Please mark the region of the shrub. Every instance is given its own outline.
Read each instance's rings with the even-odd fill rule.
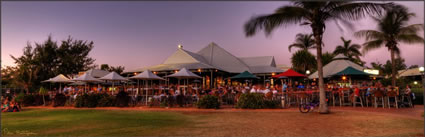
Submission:
[[[123,91],[121,91],[116,95],[115,106],[120,107],[128,107],[129,105],[130,100],[130,96],[128,96],[128,93]]]
[[[421,105],[423,104],[423,98],[424,100],[423,95],[424,89],[422,88],[413,88],[411,89],[412,91],[415,95],[415,100],[412,100],[414,104]]]
[[[38,106],[43,105],[44,104],[43,100],[43,96],[39,94],[37,94],[33,96],[34,98],[34,100],[33,105]]]
[[[168,101],[167,100],[163,100],[160,104],[160,107],[165,108],[163,107],[168,107]]]
[[[200,108],[204,108],[209,109],[213,108],[218,109],[220,108],[220,104],[219,100],[217,96],[207,95],[201,98],[197,104],[197,107]]]
[[[281,102],[278,100],[264,100],[264,108],[280,108]]]
[[[264,96],[263,94],[255,93],[246,93],[248,94],[243,94],[239,97],[236,108],[251,109],[259,109],[264,108]]]
[[[33,106],[34,104],[35,98],[34,100],[34,95],[30,94],[26,95],[24,95],[22,105],[25,106]]]
[[[101,97],[97,105],[99,107],[107,107],[114,106],[114,97],[112,96],[107,95],[109,94],[101,94]]]
[[[22,91],[21,93],[16,96],[14,101],[20,104],[23,104],[25,95]]]
[[[60,93],[58,94],[56,94],[54,98],[54,103],[53,107],[62,106],[64,106],[67,100],[67,98],[64,94]]]
[[[75,100],[75,107],[79,108],[80,107],[86,107],[87,105],[86,106],[88,98],[89,95],[87,94],[81,94],[83,95],[78,95],[76,99]]]

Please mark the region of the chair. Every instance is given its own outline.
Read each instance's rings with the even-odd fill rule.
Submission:
[[[356,107],[357,104],[360,104],[363,108],[363,100],[362,102],[363,98],[362,97],[357,95],[353,94],[353,98],[352,103],[353,101],[353,107]],[[360,101],[357,101],[358,98]]]
[[[385,107],[384,98],[383,91],[381,90],[376,90],[374,93],[374,102],[375,108],[377,108],[379,104],[378,105],[378,100],[381,100],[382,103],[381,104],[383,108]]]
[[[391,91],[387,92],[387,96],[388,106],[390,109],[392,104],[394,106],[397,108],[398,108],[398,97],[396,92],[394,91]],[[394,98],[394,102],[392,103],[390,102],[390,98]]]

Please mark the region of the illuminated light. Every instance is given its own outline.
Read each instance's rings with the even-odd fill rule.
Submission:
[[[424,72],[425,68],[423,67],[419,67],[419,71],[422,72]]]
[[[313,81],[316,81],[316,78],[314,78]]]
[[[155,74],[157,74],[157,72],[152,72]]]
[[[346,80],[346,76],[342,76],[342,80]]]
[[[218,72],[217,68],[215,71],[216,72]]]
[[[134,71],[134,75],[137,75],[136,71],[135,73]]]
[[[175,70],[174,73],[177,73],[178,71],[179,70]]]
[[[366,74],[367,73],[375,75],[379,75],[379,70],[375,69],[365,69],[363,70]]]
[[[376,77],[373,77],[373,80],[376,80]]]
[[[273,72],[272,75],[273,76],[276,74]]]
[[[196,70],[199,72],[201,72],[201,69]]]
[[[179,49],[182,49],[183,47],[180,43],[178,46]]]
[[[310,73],[309,69],[308,71],[307,69],[306,74],[309,75]]]
[[[414,84],[417,85],[419,83],[416,81],[414,81]]]

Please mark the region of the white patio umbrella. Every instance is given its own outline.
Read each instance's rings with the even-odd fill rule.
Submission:
[[[72,81],[68,78],[62,74],[59,74],[59,75],[53,78],[47,79],[49,80],[41,81],[43,82],[58,83],[60,83],[59,93],[61,93],[61,84],[64,83],[72,83]]]
[[[112,94],[114,94],[114,90],[115,90],[114,86],[114,82],[117,81],[127,81],[129,80],[121,76],[117,73],[116,72],[112,72],[98,79],[103,80],[113,81],[112,82],[112,87],[113,91],[112,89]]]
[[[76,78],[72,79],[72,81],[78,81],[87,82],[85,83],[90,82],[104,82],[101,80],[97,79],[93,77],[87,73],[84,74]],[[84,93],[86,90],[86,85],[88,84],[85,84],[85,86]]]
[[[164,77],[173,77],[178,79],[178,85],[180,85],[180,79],[186,79],[188,82],[188,79],[195,78],[203,78],[191,72],[185,68],[183,68],[176,73],[166,76]],[[185,88],[188,88],[186,86],[186,84],[184,84]],[[186,89],[185,90],[186,93]]]
[[[130,79],[145,80],[146,82],[145,81],[146,87],[146,104],[147,106],[148,92],[148,82],[146,81],[153,80],[166,80],[154,74],[149,70],[147,70],[145,71],[144,72],[132,77],[130,77]],[[138,87],[137,89],[139,89],[139,85]],[[137,91],[138,94],[138,90]],[[139,84],[139,81],[138,82]]]

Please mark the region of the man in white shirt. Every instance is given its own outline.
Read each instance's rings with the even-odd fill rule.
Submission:
[[[254,85],[250,91],[250,93],[257,93],[258,89],[257,91],[256,85],[255,87]]]

